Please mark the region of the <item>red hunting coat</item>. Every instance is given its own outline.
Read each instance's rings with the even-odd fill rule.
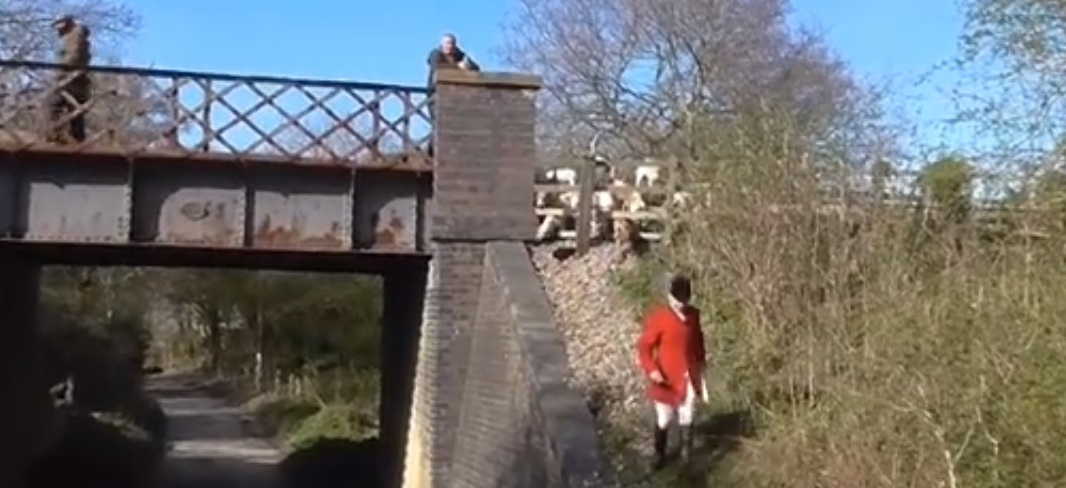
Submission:
[[[646,376],[656,369],[661,372],[665,380],[665,385],[649,382],[648,395],[655,402],[675,406],[681,405],[685,398],[687,387],[685,383],[686,373],[696,395],[700,395],[702,384],[702,374],[706,361],[706,354],[703,334],[701,329],[699,308],[687,305],[684,311],[685,321],[669,305],[663,304],[651,309],[644,320],[644,329],[637,345],[639,364]]]

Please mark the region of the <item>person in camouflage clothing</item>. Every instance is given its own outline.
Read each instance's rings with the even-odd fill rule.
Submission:
[[[57,18],[53,25],[60,38],[60,48],[56,62],[59,66],[55,71],[54,80],[55,88],[49,104],[50,140],[57,143],[82,142],[86,139],[85,113],[91,96],[92,86],[87,69],[91,61],[91,44],[89,38],[90,33],[88,28],[80,24],[70,15]],[[64,120],[69,117],[69,121]]]

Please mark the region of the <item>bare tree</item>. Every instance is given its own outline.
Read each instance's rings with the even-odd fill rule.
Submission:
[[[871,116],[870,92],[862,89],[814,32],[793,29],[786,24],[788,0],[683,0],[666,3],[652,0],[521,0],[519,12],[508,26],[503,55],[510,64],[542,75],[545,84],[540,113],[552,123],[541,124],[543,142],[557,151],[584,146],[594,130],[605,129],[614,135],[613,150],[628,154],[698,156],[722,143],[720,127],[751,123],[753,117],[769,114],[786,115],[796,132],[790,135],[794,142],[803,141],[812,150],[820,146],[815,141],[849,136],[853,147],[874,142],[857,136],[868,135]]]
[[[179,130],[174,115],[166,88],[158,83],[170,80],[152,79],[122,74],[97,75],[96,81],[98,88],[95,95],[97,102],[89,116],[90,131],[107,133],[106,141],[112,144],[159,143],[169,130]]]
[[[724,379],[718,389],[753,404],[773,418],[792,418],[793,408],[827,389],[853,380],[838,372],[842,354],[828,345],[856,334],[849,316],[874,264],[893,270],[894,247],[879,254],[898,227],[875,225],[846,203],[826,210],[827,185],[850,190],[831,194],[848,196],[858,186],[874,186],[874,168],[880,180],[888,179],[896,150],[895,134],[882,115],[879,94],[852,76],[847,66],[834,56],[817,33],[788,25],[788,0],[520,0],[521,13],[510,26],[503,54],[514,65],[540,74],[545,82],[541,110],[551,123],[542,124],[542,139],[561,151],[584,146],[592,129],[611,131],[614,151],[642,156],[670,156],[687,163],[689,201],[675,216],[670,238],[654,252],[672,269],[688,270],[703,291],[702,307],[731,315],[705,324],[717,369]],[[760,486],[760,482],[793,486],[823,486],[830,477],[803,476],[809,465],[793,472],[784,453],[811,452],[777,439],[748,451],[767,464],[750,463],[742,469],[759,481],[748,484],[722,481],[723,486]],[[608,409],[600,416],[609,426],[642,428],[640,413],[616,415]],[[799,422],[775,432],[809,432]],[[864,483],[847,480],[827,483],[858,487]],[[878,205],[854,205],[875,214]],[[576,369],[602,366],[575,362]],[[615,398],[613,404],[628,405],[628,399]],[[861,169],[869,184],[854,176]],[[830,423],[819,432],[836,432]],[[632,367],[628,357],[618,368]]]
[[[351,160],[358,164],[377,163],[384,159],[400,156],[414,148],[409,147],[414,141],[409,141],[395,130],[387,129],[374,125],[374,114],[368,113],[349,121],[339,121],[331,116],[314,118],[302,123],[299,128],[290,128],[278,136],[278,144],[288,152],[307,158],[318,159],[342,159]]]
[[[959,2],[965,16],[965,24],[960,40],[961,53],[954,66],[961,68],[960,82],[954,91],[959,114],[958,121],[967,125],[981,136],[981,147],[974,148],[982,153],[982,163],[1008,168],[1020,173],[1032,173],[1035,166],[1043,167],[1056,162],[1055,152],[1066,137],[1066,125],[1062,123],[1066,110],[1066,85],[1061,73],[1066,57],[1066,43],[1062,42],[1066,21],[1066,3],[1052,0],[965,0]]]
[[[0,59],[19,61],[52,61],[59,38],[50,25],[58,16],[69,13],[90,29],[95,62],[114,65],[120,64],[114,56],[121,44],[135,34],[140,22],[138,15],[119,1],[23,0],[0,0]],[[166,103],[162,87],[156,85],[157,80],[131,74],[93,73],[94,94],[88,120],[91,135],[104,133],[109,144],[156,141],[174,124]],[[53,73],[45,69],[15,68],[0,68],[0,105],[12,118],[4,120],[3,128],[40,134]]]
[[[172,111],[163,88],[156,83],[162,81],[134,74],[93,73],[94,88],[87,119],[90,136],[97,143],[115,145],[148,144],[160,141],[169,130],[176,129]],[[6,115],[0,118],[0,129],[13,130],[20,134],[17,138],[35,138],[45,133],[50,123],[46,114],[50,87],[50,70],[32,69],[12,69],[7,71],[8,83],[0,94],[0,107],[7,109]]]
[[[0,0],[0,59],[15,60],[50,60],[58,40],[50,24],[60,15],[67,14],[73,15],[92,31],[96,54],[113,54],[120,44],[130,38],[139,29],[140,17],[121,1],[108,0],[98,1],[76,0]]]

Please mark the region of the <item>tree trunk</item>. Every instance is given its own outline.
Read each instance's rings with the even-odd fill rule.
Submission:
[[[257,295],[255,302],[255,308],[249,324],[256,333],[255,360],[254,385],[256,393],[262,393],[263,389],[263,377],[264,371],[263,367],[264,341],[264,329],[262,321],[262,305],[260,297]]]
[[[221,374],[222,362],[221,363],[222,347],[222,333],[221,326],[222,319],[220,311],[217,306],[212,304],[205,309],[206,321],[209,361],[209,369],[216,374]]]

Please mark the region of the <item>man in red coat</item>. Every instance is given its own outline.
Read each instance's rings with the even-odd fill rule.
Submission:
[[[648,394],[654,404],[656,415],[654,434],[655,459],[653,469],[662,469],[666,461],[666,452],[669,426],[675,422],[679,425],[681,443],[680,449],[683,460],[688,463],[692,447],[692,427],[698,395],[706,402],[702,373],[707,361],[699,310],[690,304],[692,297],[691,281],[685,276],[675,276],[670,281],[666,303],[653,307],[645,318],[643,332],[637,344],[639,364],[649,381]]]

